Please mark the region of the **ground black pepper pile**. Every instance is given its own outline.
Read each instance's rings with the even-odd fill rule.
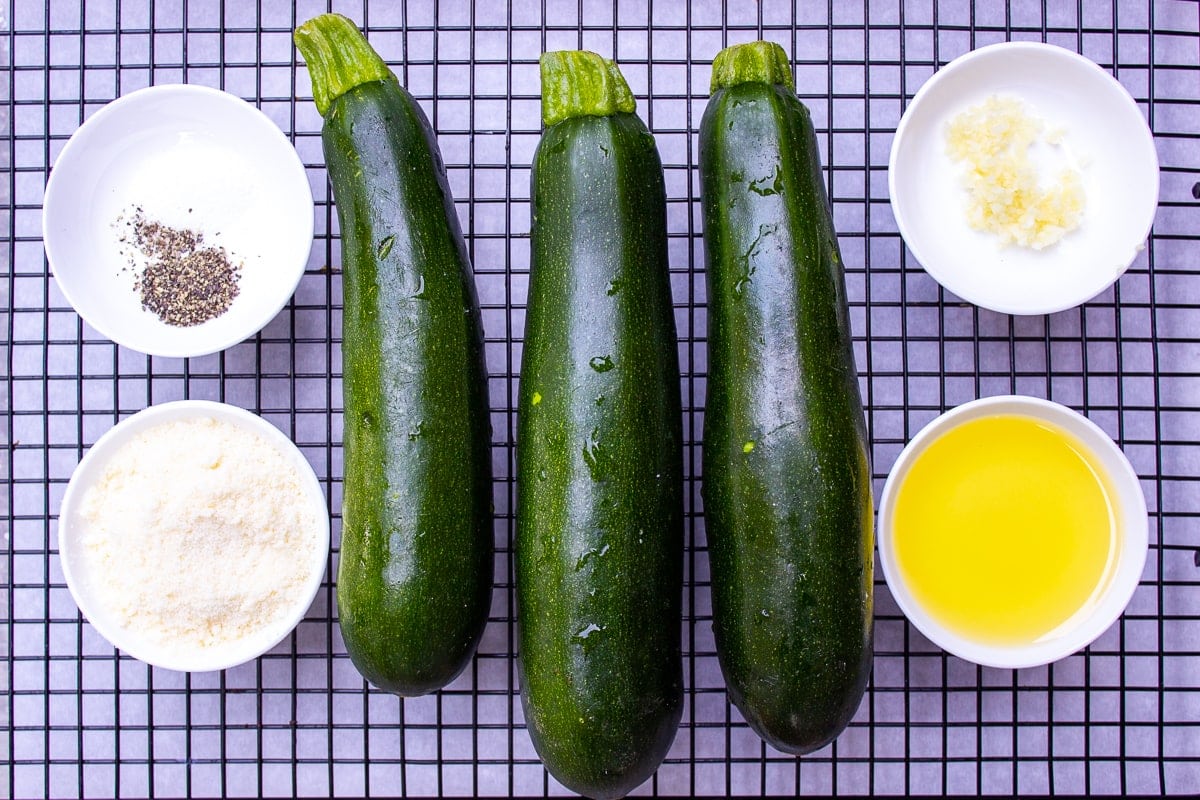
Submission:
[[[166,324],[183,327],[197,325],[221,315],[228,309],[238,294],[241,265],[233,263],[224,247],[204,245],[203,234],[196,231],[174,228],[146,218],[141,207],[123,222],[129,229],[119,241],[134,246],[148,262],[137,277],[134,286],[140,297],[143,308],[153,313]],[[131,268],[136,266],[136,260],[130,257],[129,264]]]

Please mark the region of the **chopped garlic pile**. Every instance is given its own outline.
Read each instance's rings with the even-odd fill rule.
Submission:
[[[946,133],[948,155],[966,165],[963,180],[969,195],[967,218],[972,228],[998,235],[1005,244],[1013,243],[1039,250],[1056,243],[1067,233],[1079,226],[1085,203],[1081,177],[1076,169],[1065,167],[1046,181],[1039,180],[1039,170],[1029,151],[1036,143],[1061,147],[1061,132],[1046,135],[1044,123],[1029,112],[1023,102],[1013,97],[993,96],[981,104],[963,111],[947,124]]]

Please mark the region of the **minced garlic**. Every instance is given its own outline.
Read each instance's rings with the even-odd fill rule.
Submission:
[[[1080,224],[1085,204],[1081,175],[1072,167],[1066,166],[1046,181],[1039,180],[1039,169],[1029,151],[1037,144],[1063,148],[1061,131],[1046,132],[1044,122],[1032,115],[1022,101],[1013,97],[991,96],[981,104],[967,109],[952,119],[946,127],[947,152],[955,160],[966,164],[963,181],[968,191],[967,220],[973,229],[998,234],[1004,244],[1013,243],[1039,250],[1054,244]]]

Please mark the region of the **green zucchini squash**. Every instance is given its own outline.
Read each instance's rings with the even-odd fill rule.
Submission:
[[[544,132],[534,158],[532,178],[532,262],[519,398],[516,572],[522,704],[531,738],[550,773],[572,790],[593,798],[621,797],[648,778],[657,768],[674,738],[682,709],[681,620],[682,568],[682,439],[678,361],[667,262],[666,211],[663,171],[652,136],[634,112],[634,99],[615,65],[590,52],[543,53],[541,62]]]
[[[798,755],[825,746],[845,728],[861,702],[872,664],[873,508],[868,443],[851,342],[844,275],[809,113],[795,95],[787,57],[777,44],[757,42],[724,49],[714,61],[711,98],[702,119],[699,140],[708,294],[709,353],[703,464],[703,492],[711,569],[715,642],[730,698],[758,734],[775,748]]]
[[[308,66],[317,108],[324,118],[322,139],[341,229],[344,302],[342,339],[344,455],[343,521],[337,587],[340,628],[350,658],[366,679],[380,688],[407,697],[441,689],[468,665],[486,624],[492,594],[493,552],[489,410],[481,321],[471,269],[435,138],[425,115],[350,20],[328,13],[299,26],[294,38]]]

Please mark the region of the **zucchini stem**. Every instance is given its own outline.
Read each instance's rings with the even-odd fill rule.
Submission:
[[[636,103],[628,85],[614,62],[589,51],[553,51],[543,53],[540,60],[543,123],[547,127],[569,118],[581,116],[610,116],[620,112],[631,113],[635,111]]]
[[[713,61],[711,84],[711,91],[744,83],[756,82],[783,86],[790,91],[794,91],[794,81],[787,55],[781,46],[776,43],[762,40],[729,46],[719,52]]]
[[[362,84],[386,80],[397,81],[396,77],[353,22],[342,15],[327,13],[315,17],[300,25],[294,33],[294,41],[307,65],[310,74],[314,102],[320,114],[326,116],[332,103],[340,96]]]

